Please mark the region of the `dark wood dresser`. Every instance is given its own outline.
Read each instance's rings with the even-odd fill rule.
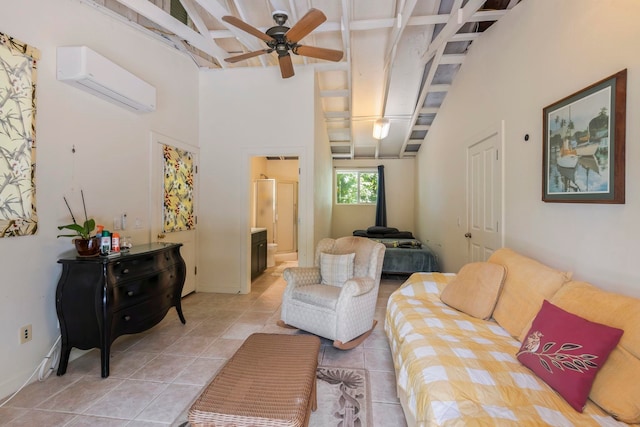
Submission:
[[[180,254],[180,244],[152,243],[134,246],[127,252],[114,257],[101,256],[85,258],[77,256],[75,251],[66,252],[58,261],[62,266],[62,273],[56,289],[56,308],[62,336],[61,356],[57,375],[63,375],[66,371],[72,347],[82,349],[101,348],[101,377],[109,377],[110,346],[116,338],[122,335],[142,332],[159,323],[165,316],[171,307],[175,306],[181,322],[185,323],[181,305],[181,295],[186,273],[185,263]]]

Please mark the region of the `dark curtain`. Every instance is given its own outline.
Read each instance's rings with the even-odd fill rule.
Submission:
[[[387,225],[386,205],[385,192],[384,167],[383,165],[378,165],[378,181],[377,196],[376,217],[375,226],[381,226],[386,227]]]

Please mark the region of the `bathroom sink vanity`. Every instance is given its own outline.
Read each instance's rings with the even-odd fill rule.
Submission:
[[[251,228],[251,280],[253,280],[263,273],[267,266],[267,232],[266,228]]]

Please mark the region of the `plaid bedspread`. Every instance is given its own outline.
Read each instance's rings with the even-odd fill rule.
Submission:
[[[439,298],[440,291],[456,275],[435,273],[415,273],[389,297],[385,325],[385,331],[389,339],[393,356],[399,390],[406,396],[408,409],[419,426],[602,426],[625,425],[616,421],[590,401],[582,414],[575,411],[559,395],[519,362],[515,356],[521,344],[494,322],[479,320],[446,306]]]

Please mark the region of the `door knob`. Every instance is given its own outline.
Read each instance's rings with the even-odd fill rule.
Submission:
[[[469,232],[468,232],[466,233],[465,233],[464,237],[470,239],[472,236],[473,235]]]
[[[167,236],[163,233],[159,233],[157,236],[158,239],[163,239]]]

